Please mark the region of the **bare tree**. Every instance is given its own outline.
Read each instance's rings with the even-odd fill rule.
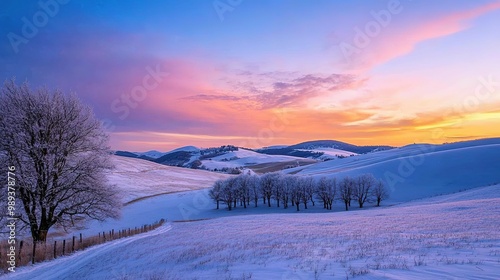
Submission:
[[[228,210],[231,211],[235,206],[236,208],[237,195],[236,188],[237,180],[234,176],[223,181],[220,195],[220,199],[226,204]]]
[[[328,209],[328,205],[327,188],[327,183],[328,185],[327,179],[326,177],[322,177],[317,181],[315,183],[315,188],[317,196],[322,200],[324,209]]]
[[[345,177],[340,181],[339,185],[339,189],[340,199],[344,202],[346,211],[348,211],[348,207],[350,206],[350,202],[352,198],[354,185],[354,180],[349,177]]]
[[[375,186],[373,189],[372,194],[375,199],[377,203],[377,207],[380,206],[381,201],[387,199],[389,196],[389,194],[384,184],[380,179],[375,185]]]
[[[294,176],[290,176],[292,184],[291,195],[291,199],[293,203],[296,207],[297,211],[300,211],[300,202],[303,201],[304,193],[303,186],[302,188],[301,182],[301,178]]]
[[[295,185],[296,179],[292,176],[287,175],[282,177],[282,181],[281,182],[282,186],[281,201],[282,199],[284,209],[288,209],[288,203],[290,199],[292,192],[295,187]]]
[[[221,199],[222,195],[222,191],[224,186],[224,180],[220,179],[216,181],[213,186],[211,190],[210,188],[209,194],[210,198],[212,198],[216,203],[216,209],[219,209],[219,203]]]
[[[337,193],[337,182],[336,178],[332,178],[322,177],[314,184],[316,185],[315,189],[318,196],[323,202],[324,206],[325,209],[332,210],[332,206],[335,199],[336,199]]]
[[[308,176],[309,177],[305,177],[302,179],[302,183],[304,190],[304,199],[309,200],[310,200],[313,206],[315,206],[314,196],[315,192],[315,187],[314,180],[312,177]],[[307,208],[307,201],[305,201],[304,203],[305,205],[306,210]]]
[[[115,188],[106,181],[105,171],[112,167],[109,161],[110,155],[107,136],[104,132],[101,124],[94,116],[91,109],[83,104],[73,95],[66,95],[58,91],[51,92],[43,88],[32,91],[26,82],[18,87],[13,80],[5,82],[0,94],[0,166],[11,166],[15,168],[17,213],[19,221],[29,228],[34,241],[45,241],[49,229],[56,224],[66,228],[74,225],[75,221],[87,218],[99,220],[119,216],[120,203]],[[0,176],[5,176],[5,171]],[[2,197],[7,193],[2,192]]]
[[[238,185],[237,183],[239,198],[245,208],[247,208],[247,204],[249,203],[250,195],[251,181],[251,177],[250,175],[242,174],[237,177],[237,179]]]
[[[274,179],[275,175],[271,173],[267,173],[267,174],[262,175],[260,179],[260,183],[261,193],[264,198],[264,201],[268,200],[267,201],[268,207],[271,207],[271,198],[273,195],[274,183]]]
[[[298,191],[297,189],[300,198],[299,199],[304,205],[304,209],[308,209],[308,204],[309,198],[307,189],[308,191],[309,187],[311,190],[313,187],[312,180],[311,182],[310,177],[299,177],[298,180],[299,184],[298,185]]]
[[[352,191],[353,196],[357,201],[359,205],[359,208],[363,208],[365,202],[369,201],[371,192],[371,190],[375,185],[377,181],[376,180],[371,174],[364,174],[355,179],[357,180],[356,181],[354,185],[353,192]]]
[[[258,202],[260,191],[260,177],[256,175],[250,175],[249,185],[250,191],[250,195],[254,201],[255,208],[256,207],[258,207]]]

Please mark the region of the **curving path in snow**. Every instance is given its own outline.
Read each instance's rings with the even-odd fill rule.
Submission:
[[[117,252],[123,251],[132,243],[139,242],[144,239],[150,238],[164,234],[172,229],[171,224],[166,224],[156,229],[145,233],[143,233],[94,246],[82,251],[79,251],[71,255],[62,257],[56,260],[40,263],[30,267],[19,268],[16,272],[8,274],[8,279],[56,279],[71,279],[74,273],[86,269],[95,273],[100,269],[100,264],[95,262],[95,260],[109,257],[117,254]],[[80,279],[76,275],[74,279]]]

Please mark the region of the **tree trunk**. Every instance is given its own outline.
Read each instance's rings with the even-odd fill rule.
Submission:
[[[219,200],[217,200],[217,208],[215,209],[219,209]]]
[[[348,203],[349,202],[345,201],[345,210],[348,211]]]
[[[300,211],[299,207],[300,203],[296,202],[295,203],[297,210],[298,211]]]
[[[46,242],[48,229],[46,230],[40,230],[39,233],[39,241],[44,242]]]
[[[377,207],[381,206],[380,205],[381,199],[379,198],[377,198]]]

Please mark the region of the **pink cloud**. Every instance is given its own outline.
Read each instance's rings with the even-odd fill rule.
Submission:
[[[390,30],[382,31],[380,38],[372,39],[369,45],[361,50],[360,54],[354,54],[350,57],[352,65],[358,72],[364,72],[371,69],[392,59],[398,57],[411,53],[417,44],[428,40],[448,36],[457,33],[466,29],[470,26],[470,21],[482,15],[495,10],[500,9],[500,1],[496,1],[470,10],[462,11],[449,14],[441,17],[428,20],[411,27],[402,29],[389,33]],[[387,28],[393,28],[390,24]],[[396,23],[393,20],[392,24]]]

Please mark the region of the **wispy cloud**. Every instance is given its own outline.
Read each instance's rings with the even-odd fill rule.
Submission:
[[[307,74],[296,77],[298,73],[290,73],[287,78],[280,73],[253,73],[246,71],[243,75],[246,79],[235,81],[226,81],[229,87],[226,91],[234,94],[200,94],[186,97],[186,99],[204,101],[208,100],[231,101],[246,101],[248,107],[263,110],[272,108],[289,107],[295,107],[303,105],[308,99],[324,94],[360,86],[364,82],[359,80],[353,75],[333,74],[327,75]],[[251,80],[255,77],[258,77],[253,81]]]
[[[393,21],[381,35],[371,41],[370,45],[359,54],[350,56],[350,60],[349,68],[356,69],[356,72],[364,72],[393,59],[399,57],[406,55],[412,52],[418,44],[430,40],[451,35],[467,29],[472,25],[471,21],[487,13],[500,9],[500,1],[496,1],[471,9],[447,14],[433,18],[425,19],[421,19],[409,26],[394,26],[396,21]],[[401,15],[407,12],[407,10],[402,10]]]

